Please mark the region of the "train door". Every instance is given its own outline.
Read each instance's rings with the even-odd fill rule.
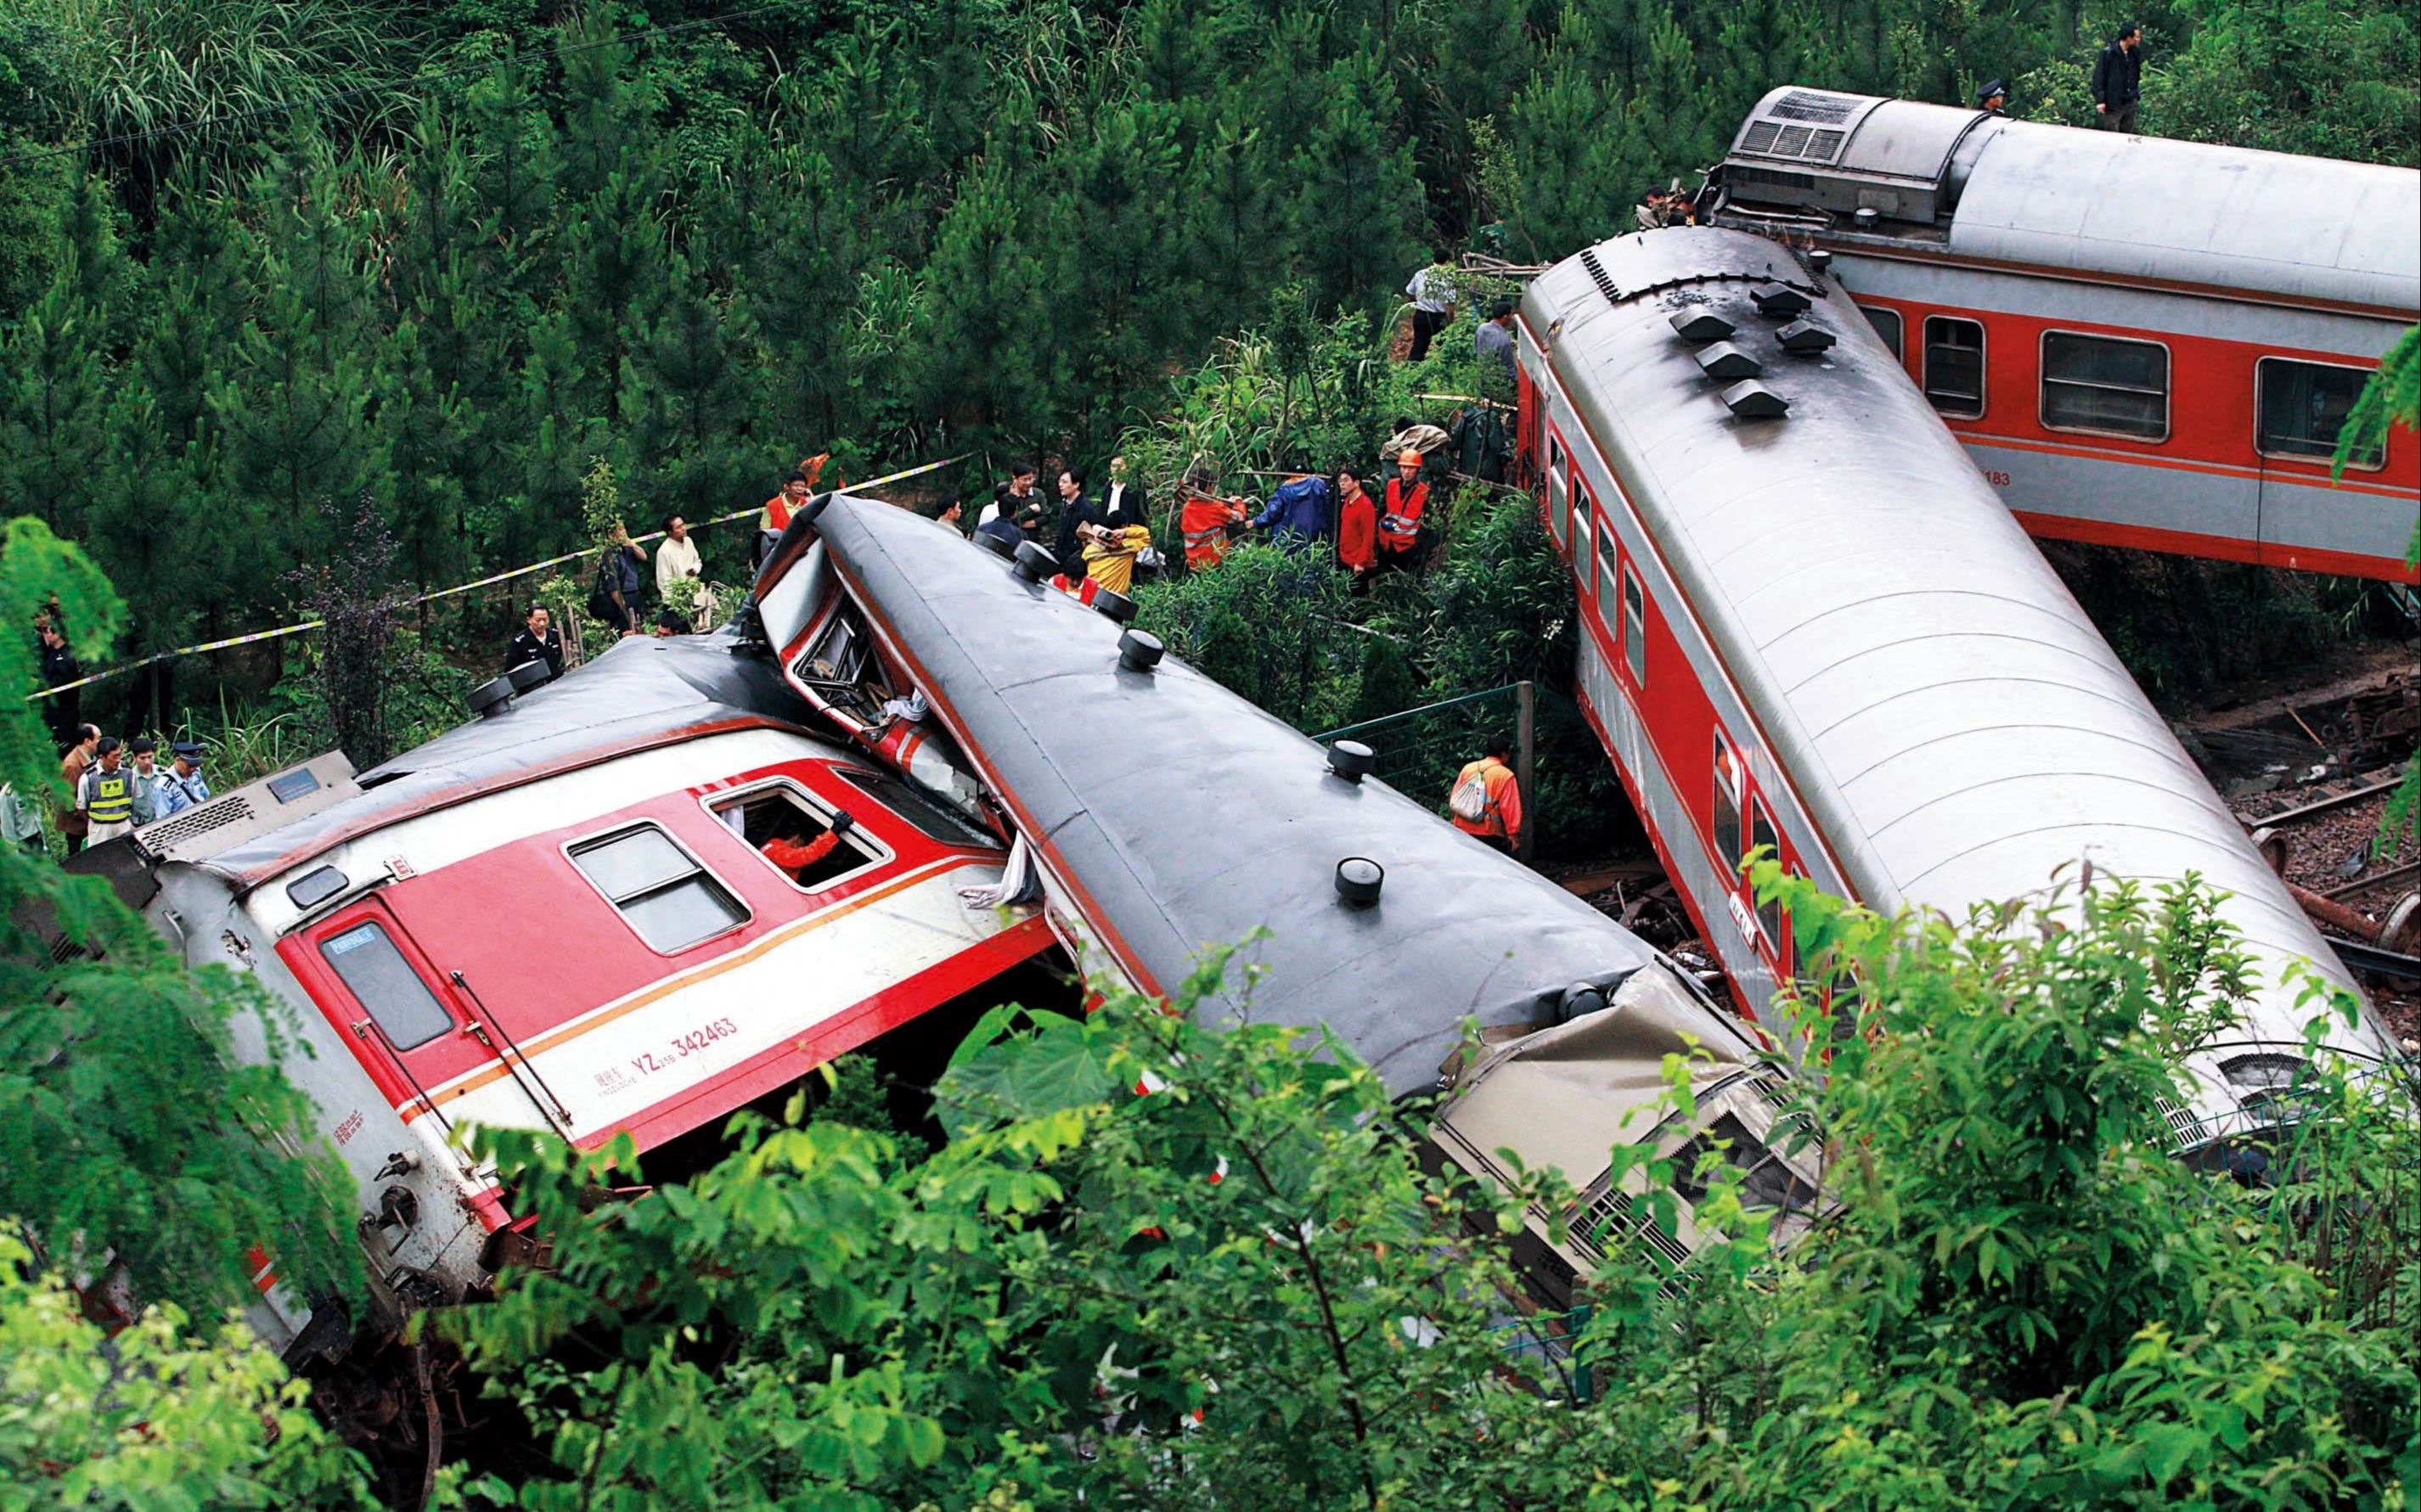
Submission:
[[[423,1146],[410,1169],[450,1163],[468,1173],[445,1113],[430,1093],[493,1060],[493,1054],[473,1037],[475,1023],[423,953],[382,901],[374,897],[347,906],[290,940],[281,953],[394,1106],[418,1132]],[[420,1200],[401,1184],[387,1190],[376,1217],[364,1219],[364,1242],[368,1252],[396,1265],[429,1270],[476,1220],[459,1202]]]
[[[1547,509],[1546,522],[1555,546],[1560,553],[1568,548],[1570,475],[1569,455],[1560,436],[1550,422],[1545,429],[1545,458]]]
[[[1726,885],[1726,912],[1778,983],[1788,976],[1790,955],[1788,916],[1778,899],[1757,900],[1754,885],[1742,867],[1742,860],[1759,849],[1796,874],[1766,800],[1757,787],[1739,752],[1718,724],[1713,733],[1711,797],[1709,811],[1708,845]]]

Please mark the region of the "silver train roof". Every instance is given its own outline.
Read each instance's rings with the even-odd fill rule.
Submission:
[[[1896,228],[1960,257],[2396,312],[2410,320],[2421,298],[2421,170],[1993,117],[1980,111],[1788,86],[1769,93],[1742,126],[1724,166],[1724,178],[1738,199],[1821,210],[1844,231],[1859,205],[1878,209],[1883,240]]]
[[[2038,894],[2058,869],[2088,857],[2102,873],[2163,883],[2195,872],[2230,896],[2222,910],[2258,954],[2265,987],[2247,1030],[2261,1040],[2295,1039],[2305,1016],[2279,971],[2295,959],[2351,990],[2350,977],[2066,588],[1838,285],[1816,282],[1777,243],[1741,231],[1687,227],[1615,238],[1533,281],[1522,312],[1534,333],[1561,324],[1547,359],[1658,540],[1663,555],[1859,896],[1881,911],[1915,903],[1962,917],[1969,905]],[[1682,307],[1710,307],[1739,327],[1732,340],[1765,362],[1764,382],[1790,401],[1787,419],[1736,421],[1668,320]],[[1839,339],[1820,360],[1785,356],[1749,291],[1770,278],[1817,295],[1809,319]],[[2368,1025],[2336,1042],[2374,1057],[2382,1046]]]
[[[1610,986],[1654,959],[1651,948],[1554,883],[1472,841],[1374,777],[1354,785],[1329,773],[1320,745],[1172,657],[1146,675],[1118,667],[1119,627],[1058,591],[1016,578],[1004,562],[920,516],[881,502],[836,496],[814,522],[833,564],[877,634],[907,663],[943,721],[1123,963],[1153,990],[1176,990],[1204,950],[1268,932],[1237,957],[1258,974],[1247,996],[1232,966],[1224,994],[1226,1011],[1253,1021],[1332,1028],[1400,1093],[1432,1083],[1469,1015],[1487,1026],[1535,1021],[1573,982]],[[1333,884],[1337,862],[1356,855],[1377,860],[1386,870],[1381,901],[1366,910],[1343,906]]]
[[[815,717],[761,656],[741,653],[739,642],[727,631],[705,635],[626,638],[556,681],[522,694],[502,711],[463,725],[355,777],[361,793],[211,856],[206,865],[244,886],[256,885],[345,840],[416,815],[610,757],[728,729],[773,726],[805,731]]]

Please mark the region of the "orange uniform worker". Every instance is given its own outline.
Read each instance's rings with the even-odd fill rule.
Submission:
[[[1449,813],[1456,827],[1492,848],[1510,855],[1516,851],[1524,820],[1518,779],[1508,764],[1512,742],[1500,735],[1489,739],[1482,758],[1465,765],[1449,793]]]
[[[1421,526],[1429,494],[1429,483],[1420,479],[1422,458],[1417,450],[1408,446],[1398,454],[1398,475],[1389,479],[1384,492],[1383,512],[1379,522],[1379,543],[1382,561],[1389,566],[1414,568],[1420,564]]]
[[[1340,561],[1359,581],[1373,573],[1378,564],[1378,505],[1363,486],[1361,468],[1355,465],[1340,468],[1337,476],[1338,525],[1337,549]]]
[[[1223,499],[1190,490],[1185,494],[1179,516],[1179,526],[1188,569],[1198,570],[1216,566],[1224,557],[1229,544],[1228,528],[1245,520],[1247,512],[1242,502]]]
[[[848,812],[836,813],[831,830],[804,843],[776,836],[768,839],[760,848],[761,852],[778,867],[797,880],[804,870],[827,857],[838,845],[842,835],[854,827],[854,819]]]

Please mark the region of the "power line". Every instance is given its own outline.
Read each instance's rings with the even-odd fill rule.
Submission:
[[[774,0],[771,3],[634,33],[618,33],[604,39],[557,47],[537,55],[511,54],[452,69],[419,74],[395,84],[367,85],[288,101],[274,101],[247,110],[139,131],[89,138],[81,142],[19,152],[0,158],[0,168],[70,154],[83,154],[169,137],[239,126],[277,115],[347,101],[383,93],[414,97],[430,86],[524,62],[533,56],[557,60],[605,46],[646,43],[794,8],[800,0]]]

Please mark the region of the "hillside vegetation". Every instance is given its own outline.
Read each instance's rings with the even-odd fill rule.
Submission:
[[[401,577],[432,587],[584,544],[580,479],[601,456],[622,479],[634,530],[755,505],[799,456],[834,448],[847,474],[973,448],[978,466],[1043,445],[1090,459],[1170,404],[1172,384],[1287,295],[1320,320],[1356,311],[1386,323],[1432,242],[1545,261],[1625,226],[1640,193],[1715,160],[1748,103],[1777,81],[1963,101],[1988,75],[2012,79],[2018,113],[2081,121],[2088,64],[2119,10],[2056,0],[1981,7],[1918,0],[1148,0],[1135,6],[1007,0],[551,7],[525,0],[0,0],[0,497],[87,546],[133,609],[122,651],[142,652],[278,622],[291,607],[290,569],[323,559],[364,497],[395,537]],[[2421,163],[2421,46],[2410,7],[2388,0],[2166,0],[2147,9],[2148,130],[2397,163]]]

